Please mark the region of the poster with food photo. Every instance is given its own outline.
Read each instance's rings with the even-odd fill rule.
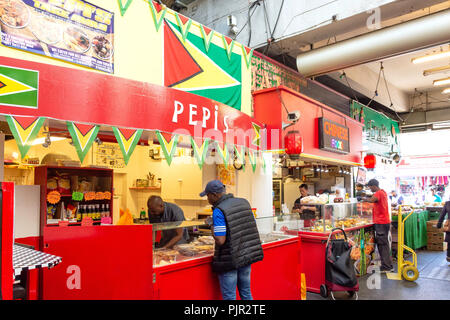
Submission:
[[[0,21],[2,40],[2,45],[31,52],[81,65],[109,73],[114,73],[114,14],[85,1],[74,0],[0,0]]]

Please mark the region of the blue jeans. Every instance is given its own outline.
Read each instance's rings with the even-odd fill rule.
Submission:
[[[219,281],[221,289],[223,300],[236,300],[236,286],[238,289],[241,300],[253,300],[251,293],[250,282],[251,265],[234,270],[218,274]]]

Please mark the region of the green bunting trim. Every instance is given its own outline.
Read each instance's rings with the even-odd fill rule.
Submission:
[[[41,117],[36,117],[34,121],[30,122],[30,118],[26,117],[16,117],[8,115],[5,115],[7,122],[16,142],[21,155],[22,160],[25,157],[31,146],[31,144],[37,136],[43,124],[44,124],[45,118]]]
[[[258,157],[256,153],[258,152],[249,149],[248,154],[250,163],[252,167],[253,172],[255,172],[257,164],[257,157]]]
[[[254,49],[251,49],[247,54],[247,48],[243,45],[241,45],[242,50],[244,59],[246,63],[247,69],[249,68],[251,64],[251,60],[253,55]],[[249,47],[248,49],[250,49]]]
[[[90,125],[78,124],[68,121],[67,124],[69,132],[81,163],[82,163],[89,150],[96,138],[99,131],[100,127],[96,125]]]
[[[242,146],[240,147],[241,151],[240,153],[236,145],[234,147],[235,154],[236,156],[239,160],[242,165],[243,172],[244,170],[245,172],[245,147]]]
[[[156,135],[160,144],[162,150],[164,154],[166,160],[169,166],[170,166],[176,151],[179,138],[179,134],[175,134],[169,142],[163,137],[162,133],[158,130],[156,130]]]
[[[127,165],[130,158],[135,148],[141,137],[144,130],[140,129],[134,130],[134,133],[130,135],[127,139],[123,133],[120,129],[116,127],[112,127],[113,129],[114,134],[122,152],[124,159],[125,164]]]
[[[222,39],[224,44],[224,49],[225,49],[229,60],[231,60],[231,56],[233,51],[233,46],[234,48],[235,41],[231,39],[231,41],[229,45],[227,41],[225,35],[222,35]]]
[[[125,5],[122,4],[122,0],[117,0],[117,2],[118,2],[121,15],[122,16],[124,16],[126,12],[131,4],[133,0],[127,0],[127,1]]]
[[[189,30],[192,24],[192,20],[190,18],[186,18],[188,19],[187,22],[184,23],[181,21],[180,14],[176,13],[175,14],[178,25],[180,28],[181,33],[183,41],[183,42],[186,41],[187,36],[189,32]]]
[[[220,155],[223,161],[223,164],[227,167],[230,159],[230,153],[228,149],[228,147],[226,143],[224,143],[224,148],[221,148],[219,143],[217,141],[216,144],[216,149],[217,151]]]
[[[152,0],[148,0],[148,3],[151,11],[152,17],[155,27],[156,31],[159,31],[159,29],[162,23],[167,12],[167,7],[164,5],[162,5],[162,9],[158,12]],[[158,6],[160,6],[159,3]]]
[[[211,31],[210,32],[208,36],[205,30],[206,27],[202,25],[200,25],[200,29],[204,43],[206,51],[207,53],[209,50],[209,48],[214,35],[214,30],[207,28]]]
[[[191,138],[191,144],[194,152],[194,156],[200,169],[202,169],[205,160],[207,155],[209,145],[209,141],[210,142],[208,138],[205,139],[201,147],[199,148],[196,143],[194,138],[191,135],[190,140]]]

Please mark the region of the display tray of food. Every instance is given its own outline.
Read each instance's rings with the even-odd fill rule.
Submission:
[[[282,234],[272,233],[269,233],[265,234],[260,234],[260,237],[261,243],[268,243],[276,241],[288,239],[292,238],[294,237]]]
[[[170,264],[184,261],[189,260],[193,258],[198,258],[212,255],[214,252],[214,244],[215,242],[212,236],[200,236],[191,242],[186,244],[182,244],[176,245],[171,249],[165,249],[163,248],[154,250],[153,257],[153,262],[154,266],[162,266]]]

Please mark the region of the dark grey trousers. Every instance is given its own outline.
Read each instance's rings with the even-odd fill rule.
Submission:
[[[375,232],[375,241],[377,245],[381,260],[381,269],[390,269],[393,267],[392,262],[390,250],[389,239],[388,240],[391,224],[374,224]]]

